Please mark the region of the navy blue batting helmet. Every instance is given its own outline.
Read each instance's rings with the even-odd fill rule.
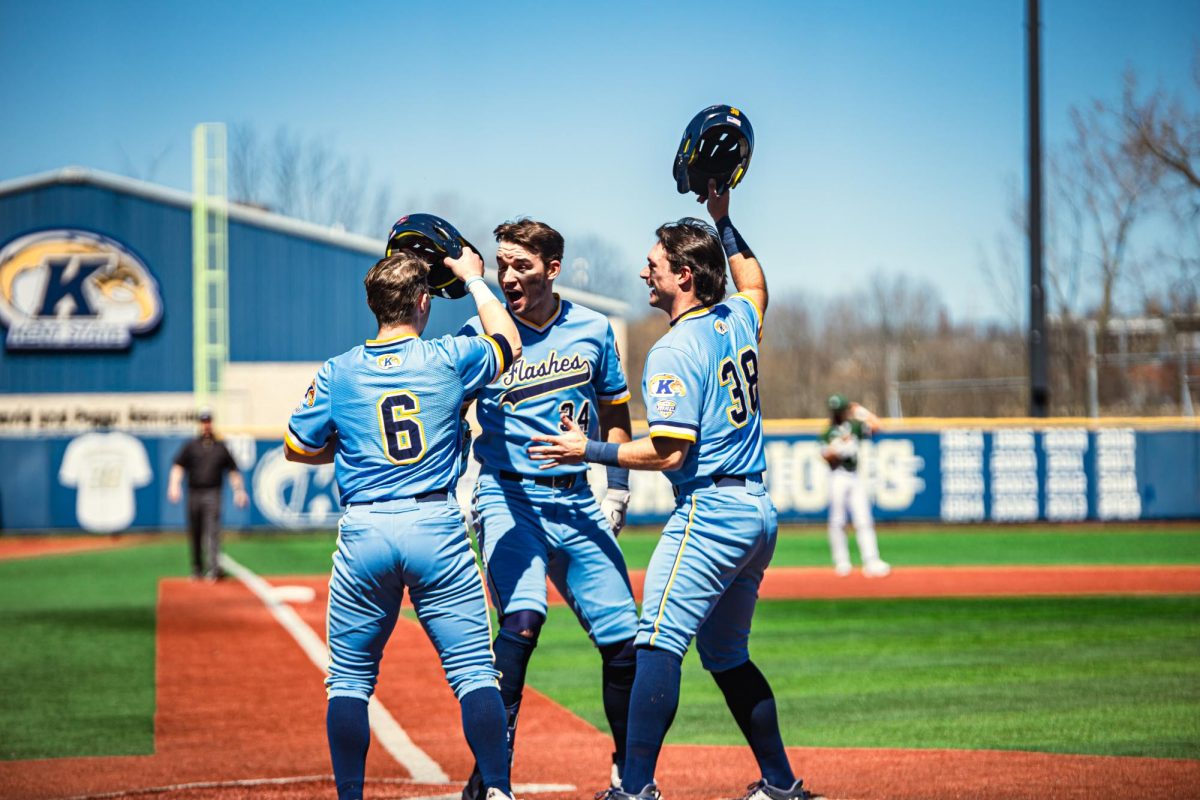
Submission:
[[[422,255],[430,262],[428,284],[429,294],[450,299],[461,298],[467,294],[465,286],[443,262],[444,257],[457,258],[462,255],[464,247],[469,247],[478,254],[479,250],[472,245],[446,220],[433,214],[416,213],[404,216],[395,223],[390,233],[385,255],[390,256],[402,250],[412,251]]]
[[[713,105],[698,113],[687,126],[676,154],[673,171],[679,193],[693,192],[702,198],[707,197],[709,180],[715,180],[718,195],[737,186],[744,177],[749,165],[754,145],[753,129],[748,118],[739,109],[726,105]]]

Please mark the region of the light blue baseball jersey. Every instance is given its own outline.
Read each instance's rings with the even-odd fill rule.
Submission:
[[[520,328],[522,355],[507,372],[478,392],[477,417],[483,431],[475,444],[475,456],[487,469],[511,471],[527,475],[565,475],[586,472],[588,464],[561,465],[541,471],[541,463],[531,459],[527,450],[533,435],[556,435],[562,432],[561,418],[566,413],[593,439],[599,436],[597,404],[617,404],[629,401],[630,397],[610,323],[602,314],[560,298],[556,313],[541,327],[513,315]],[[481,329],[477,316],[466,323],[459,334],[472,335]]]
[[[714,475],[745,475],[763,472],[765,465],[758,386],[758,344],[762,321],[761,312],[746,295],[736,294],[713,306],[687,312],[672,322],[671,330],[655,344],[647,356],[642,387],[651,437],[669,437],[693,442],[681,468],[666,474],[673,484],[681,485]]]
[[[321,452],[335,433],[338,439],[334,470],[342,502],[348,504],[410,497],[451,488],[457,479],[460,447],[459,416],[464,397],[494,380],[505,368],[499,345],[487,335],[443,337],[426,341],[412,334],[384,340],[371,340],[325,362],[289,422],[286,445],[305,456]]]

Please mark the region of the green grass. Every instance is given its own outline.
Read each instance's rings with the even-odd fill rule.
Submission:
[[[70,756],[150,754],[154,750],[155,666],[155,608],[159,576],[186,574],[187,553],[180,543],[162,543],[91,553],[0,562],[0,640],[4,643],[0,682],[6,687],[0,698],[0,760]]]
[[[254,571],[264,575],[328,575],[332,566],[332,555],[336,548],[336,534],[331,531],[307,534],[291,534],[287,533],[256,535],[226,536],[223,543],[224,552]]]
[[[1177,564],[1200,564],[1200,528],[1140,529],[1130,528],[1093,529],[1035,528],[1024,529],[987,528],[879,529],[880,550],[885,559],[895,565],[943,565]],[[780,566],[830,566],[830,556],[825,530],[810,527],[784,526],[781,530],[772,564]],[[630,568],[645,568],[658,538],[658,530],[641,527],[621,533],[620,542]],[[851,549],[857,559],[856,548],[852,542]]]
[[[1200,607],[1200,598],[1066,599],[1062,600],[763,602],[756,618],[753,650],[779,696],[783,727],[789,743],[842,746],[1005,747],[1073,752],[1200,756]],[[0,561],[0,678],[8,688],[0,700],[0,759],[153,753],[155,603],[159,578],[186,575],[188,560],[184,538],[172,535],[159,542],[100,552]],[[883,554],[897,564],[1200,563],[1200,529],[1157,528],[905,530],[882,531]],[[554,609],[531,669],[531,683],[602,728],[598,658],[567,610]],[[334,534],[227,536],[227,553],[264,575],[328,574]],[[741,741],[711,681],[690,656],[685,666],[684,701],[671,741]],[[786,528],[775,563],[822,566],[828,562],[823,532],[811,528]],[[658,533],[643,528],[621,536],[632,567],[644,566]]]
[[[1160,528],[1108,527],[1100,530],[1089,528],[982,528],[880,529],[880,546],[885,558],[895,565],[1124,564],[1200,564],[1200,528]],[[324,574],[330,570],[330,556],[336,546],[334,533],[227,536],[226,551],[249,567],[263,574]],[[786,525],[781,531],[773,564],[781,566],[829,566],[829,552],[824,529]],[[658,540],[658,529],[642,527],[628,530],[621,535],[620,542],[631,570],[645,567]]]
[[[752,656],[772,683],[787,744],[847,747],[987,748],[1115,755],[1200,758],[1200,597],[978,600],[836,601],[765,601],[759,604],[752,640]],[[530,666],[529,683],[598,727],[606,729],[599,691],[599,660],[567,610],[554,609]],[[715,685],[692,651],[685,661],[681,705],[668,742],[740,745],[743,741]]]

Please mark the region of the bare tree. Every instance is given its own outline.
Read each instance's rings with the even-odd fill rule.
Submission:
[[[118,141],[117,146],[122,164],[122,171],[127,175],[138,180],[149,181],[154,181],[161,164],[171,151],[172,146],[168,143],[153,156],[144,160],[141,169],[136,165],[123,145]]]
[[[1165,170],[1167,181],[1177,181],[1190,190],[1194,203],[1200,204],[1200,111],[1190,112],[1178,98],[1172,98],[1161,88],[1144,98],[1139,97],[1136,74],[1129,70],[1125,76],[1125,83],[1119,115],[1124,131],[1125,143],[1132,155],[1157,162]],[[1200,91],[1200,48],[1194,58],[1192,77],[1193,87]]]
[[[371,186],[370,171],[365,163],[354,164],[349,158],[336,152],[332,145],[318,138],[307,139],[286,127],[280,127],[267,143],[252,125],[241,123],[231,126],[229,145],[230,192],[232,201],[270,210],[319,224],[379,237],[385,236],[394,216],[390,207],[390,192],[385,185]]]
[[[1196,297],[1200,290],[1200,111],[1191,109],[1177,96],[1170,95],[1161,87],[1145,96],[1139,92],[1136,75],[1130,70],[1125,76],[1121,106],[1117,115],[1122,128],[1124,145],[1131,159],[1147,162],[1161,169],[1157,198],[1169,230],[1177,232],[1174,241],[1163,242],[1155,249],[1153,261],[1158,280],[1143,291],[1146,306],[1174,313],[1195,313]],[[1195,109],[1200,105],[1200,51],[1199,47],[1194,55],[1191,86],[1194,93],[1190,106]]]
[[[619,247],[610,240],[593,233],[567,236],[563,264],[563,278],[568,286],[624,301],[640,312],[646,301],[645,286],[636,278],[640,269],[639,262],[632,259]]]
[[[1097,101],[1085,109],[1071,108],[1073,136],[1060,155],[1061,165],[1057,172],[1059,182],[1057,199],[1081,222],[1090,247],[1086,247],[1100,292],[1096,314],[1102,326],[1113,315],[1116,292],[1129,267],[1131,238],[1135,225],[1148,209],[1155,188],[1162,174],[1162,165],[1146,159],[1131,159],[1116,127],[1111,112],[1104,103]]]
[[[264,205],[267,199],[263,187],[266,162],[264,150],[260,145],[257,131],[252,125],[245,123],[235,123],[229,127],[228,148],[229,187],[230,199],[234,202],[250,205]]]
[[[1073,203],[1051,202],[1045,205],[1043,271],[1047,284],[1048,311],[1061,318],[1079,317],[1085,313],[1087,275],[1084,267],[1086,258],[1085,246],[1087,230],[1080,205]],[[1016,329],[1025,323],[1029,290],[1028,240],[1029,232],[1025,194],[1011,181],[1008,194],[1008,223],[997,235],[992,249],[980,248],[979,263],[981,273],[992,290],[997,311]],[[1062,158],[1056,153],[1050,157],[1049,171],[1052,186],[1064,186]]]

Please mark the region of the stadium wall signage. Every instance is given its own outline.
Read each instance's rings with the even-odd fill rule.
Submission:
[[[860,465],[878,520],[966,523],[1200,519],[1200,429],[1058,428],[953,429],[882,434],[863,451]],[[118,525],[151,530],[183,528],[183,507],[165,502],[167,480],[173,457],[184,440],[183,435],[121,434],[121,448],[107,446],[117,438],[84,433],[32,436],[0,436],[0,462],[11,467],[0,472],[0,498],[21,500],[0,504],[0,530],[31,531],[54,529],[107,531]],[[333,529],[341,511],[332,465],[312,467],[284,460],[280,440],[230,436],[227,441],[252,490],[250,508],[240,510],[227,502],[224,523],[228,528]],[[827,515],[829,474],[813,434],[767,436],[768,485],[782,521],[823,523]],[[658,524],[674,509],[674,498],[663,474],[636,471],[631,474],[633,495],[629,513],[631,524]],[[86,492],[100,477],[112,496]],[[459,499],[470,498],[470,477],[459,484]],[[597,467],[592,476],[594,487],[602,486],[603,470]],[[108,516],[92,513],[104,505]]]
[[[59,228],[24,234],[0,246],[0,324],[6,328],[5,345],[6,350],[120,350],[130,348],[133,336],[149,334],[159,325],[164,308],[158,284],[146,263],[129,248],[112,238],[88,230]]]

